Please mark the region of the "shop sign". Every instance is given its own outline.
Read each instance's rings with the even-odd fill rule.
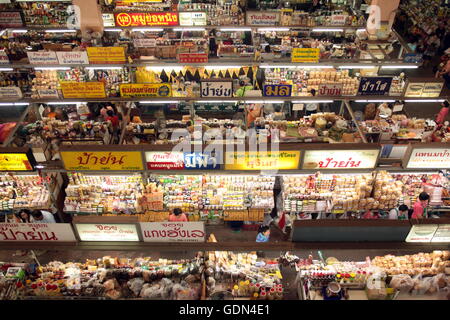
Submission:
[[[135,13],[124,12],[120,13],[114,13],[116,25],[122,27],[126,27],[159,26],[179,26],[178,18],[178,14],[175,12],[153,12],[155,13],[147,12],[137,12]]]
[[[403,60],[404,63],[421,63],[423,60],[423,55],[420,53],[406,53]]]
[[[18,11],[4,11],[0,12],[0,28],[11,28],[22,27],[23,23],[20,12]]]
[[[417,82],[409,82],[406,88],[405,93],[405,97],[421,97],[425,84],[424,82],[419,83]]]
[[[226,152],[225,165],[225,170],[294,170],[298,169],[300,157],[300,151],[250,151],[246,152]]]
[[[449,224],[445,224],[443,225],[439,225],[431,241],[432,242],[450,242],[450,226]]]
[[[137,47],[156,47],[156,39],[133,39],[134,46]]]
[[[64,99],[65,98],[106,98],[105,88],[103,82],[79,82],[61,81],[60,84]]]
[[[392,77],[361,77],[360,83],[358,91],[358,95],[388,95],[391,85],[392,81]]]
[[[292,62],[317,62],[319,61],[320,49],[318,48],[293,48],[292,51],[292,56],[291,58]]]
[[[206,53],[182,53],[178,54],[178,59],[179,63],[207,63],[208,61],[208,54]]]
[[[182,152],[168,152],[146,152],[145,155],[147,165],[147,169],[152,170],[184,170],[184,156]]]
[[[201,81],[200,85],[202,86],[200,87],[201,93],[201,97],[232,97],[233,89],[233,82],[231,81]]]
[[[74,226],[80,240],[81,241],[140,241],[137,228],[135,224],[93,224],[76,223]]]
[[[413,225],[405,241],[408,242],[431,242],[438,228],[438,225],[430,224],[432,225]]]
[[[95,64],[122,64],[126,62],[125,52],[124,47],[87,47],[87,51],[90,63]]]
[[[292,85],[264,85],[263,90],[263,94],[264,96],[277,97],[290,97],[292,93]]]
[[[88,56],[86,51],[71,51],[69,52],[56,52],[59,63],[60,64],[89,64]]]
[[[198,170],[215,170],[220,169],[221,156],[220,158],[218,154],[212,155],[208,152],[192,152],[188,153],[183,153],[184,158],[183,160],[185,169]]]
[[[406,166],[406,168],[410,169],[414,168],[421,169],[450,169],[450,147],[448,148],[413,148],[410,157]]]
[[[338,169],[373,169],[376,165],[379,153],[379,149],[374,149],[372,150],[306,150],[305,152],[302,169],[315,169],[324,170],[329,169],[333,170]]]
[[[441,93],[444,83],[444,82],[440,81],[442,82],[409,82],[405,91],[405,97],[429,97],[427,98],[435,97],[439,97]]]
[[[120,84],[120,91],[121,97],[171,97],[172,95],[171,85],[168,83],[158,83],[154,84]]]
[[[247,25],[256,26],[266,26],[264,25],[272,26],[277,25],[279,24],[280,16],[279,12],[259,11],[250,11],[246,13],[246,17]]]
[[[77,242],[70,224],[66,223],[0,223],[0,241],[15,241],[20,242],[24,241],[31,242]]]
[[[9,87],[0,87],[0,99],[10,99],[14,100],[21,99],[22,97],[22,93],[19,87],[16,87],[13,86]]]
[[[347,16],[345,15],[332,15],[331,18],[331,25],[345,25],[346,20]]]
[[[52,51],[38,51],[36,52],[27,52],[28,59],[30,64],[34,64],[47,65],[47,64],[54,65],[58,64],[58,60],[56,54],[56,52]]]
[[[79,170],[94,170],[98,171],[121,170],[143,170],[141,155],[141,153],[137,151],[70,151],[61,151],[60,153],[66,170],[74,171]]]
[[[341,84],[323,84],[319,85],[318,95],[321,96],[341,96],[342,94],[343,85]]]
[[[4,50],[0,50],[0,64],[8,64],[10,63],[9,58],[7,54]]]
[[[46,89],[44,90],[38,90],[38,94],[40,98],[44,99],[55,98],[59,98],[58,90],[56,89]]]
[[[204,222],[142,222],[140,223],[142,235],[144,242],[205,242],[205,237]]]
[[[207,24],[206,12],[179,12],[179,20],[180,26],[206,26]]]
[[[104,13],[102,14],[103,26],[106,27],[115,27],[115,25],[114,14],[110,13]]]
[[[29,159],[27,153],[0,153],[0,171],[30,171],[34,170],[33,165],[34,159]]]

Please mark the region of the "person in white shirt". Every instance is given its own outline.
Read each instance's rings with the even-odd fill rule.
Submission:
[[[31,222],[36,223],[56,223],[55,219],[52,213],[48,212],[49,211],[33,210],[31,213]]]
[[[409,207],[403,204],[397,208],[393,208],[389,213],[389,219],[396,220],[407,220],[408,218]]]

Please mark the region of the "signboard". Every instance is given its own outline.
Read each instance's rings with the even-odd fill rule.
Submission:
[[[156,39],[133,39],[133,43],[135,47],[156,47]]]
[[[371,169],[375,168],[379,153],[379,149],[374,149],[372,150],[306,150],[305,152],[302,169],[319,169],[323,170],[330,169]]]
[[[89,64],[88,56],[86,51],[71,51],[69,52],[56,52],[59,63],[60,64]]]
[[[225,163],[225,170],[294,170],[298,169],[300,157],[300,151],[269,151],[265,152],[251,151],[246,152],[226,152]]]
[[[61,81],[60,84],[64,99],[65,98],[105,98],[106,94],[104,84],[103,82],[77,82]]]
[[[115,25],[114,14],[110,13],[104,13],[102,14],[103,26],[106,27],[115,27]]]
[[[22,93],[19,87],[12,86],[10,87],[0,87],[0,99],[11,99],[15,100],[23,98],[22,97]]]
[[[49,64],[51,65],[58,64],[58,60],[56,54],[56,52],[52,51],[42,51],[32,52],[28,51],[27,53],[28,59],[30,64],[37,64],[44,65]]]
[[[320,85],[319,86],[318,95],[321,96],[341,96],[342,94],[343,84],[322,84]]]
[[[264,85],[263,88],[263,94],[264,96],[277,97],[290,97],[292,93],[292,85]]]
[[[358,91],[358,95],[388,95],[392,81],[392,77],[361,77],[360,83]]]
[[[35,162],[33,157],[29,158],[29,154],[25,153],[0,153],[0,171],[31,171],[35,170],[33,166]]]
[[[220,162],[221,158],[218,155],[207,152],[182,152],[176,151],[172,152],[146,152],[145,154],[147,166],[147,169],[152,170],[182,170],[186,169],[191,170],[213,170],[220,169]]]
[[[59,98],[58,90],[56,89],[50,89],[40,90],[39,88],[38,93],[39,97],[43,99],[52,98]]]
[[[176,12],[138,12],[134,13],[126,12],[120,13],[114,13],[116,26],[125,27],[131,27],[154,26],[179,26],[178,15]]]
[[[431,241],[432,242],[450,242],[450,225],[448,224],[442,224],[444,225],[439,225]]]
[[[403,60],[404,63],[421,63],[423,60],[423,55],[420,53],[406,53]]]
[[[74,226],[80,240],[81,241],[139,241],[139,237],[137,229],[135,224],[87,224],[76,223]]]
[[[447,148],[418,148],[410,147],[414,149],[412,149],[411,155],[407,163],[406,168],[411,169],[415,168],[420,169],[450,169],[450,146]]]
[[[121,97],[172,97],[171,83],[157,83],[155,84],[120,84],[120,91]]]
[[[331,18],[331,25],[339,25],[341,26],[346,24],[347,15],[332,15]]]
[[[207,63],[208,61],[208,54],[206,53],[182,53],[178,54],[178,59],[179,63]]]
[[[7,54],[4,50],[0,50],[0,64],[8,64],[10,63],[9,58]]]
[[[292,51],[291,61],[294,62],[317,62],[319,61],[320,49],[318,48],[293,48]]]
[[[246,23],[247,25],[256,26],[274,26],[279,24],[280,17],[280,13],[278,12],[260,11],[248,11],[246,14]]]
[[[419,83],[417,82],[409,82],[407,85],[405,92],[405,97],[421,97],[425,84],[424,82]]]
[[[87,51],[90,64],[122,64],[126,62],[125,52],[124,47],[87,47]]]
[[[15,241],[20,242],[24,241],[31,242],[77,242],[70,224],[66,223],[0,223],[0,241]]]
[[[431,224],[427,225],[413,225],[405,241],[408,242],[431,242],[432,239],[435,233],[438,228],[438,225]]]
[[[445,82],[408,82],[405,92],[405,97],[439,97],[441,93],[444,83]]]
[[[12,28],[21,27],[24,25],[19,11],[3,11],[1,12],[0,13],[0,28]]]
[[[231,81],[201,81],[200,85],[201,97],[232,97],[233,91],[233,82]]]
[[[92,152],[74,151],[61,151],[60,153],[66,170],[95,170],[99,171],[120,170],[143,170],[143,166],[142,162],[141,153],[137,151],[96,151]]]
[[[180,26],[206,26],[207,24],[206,12],[179,12],[179,22]]]
[[[140,223],[142,235],[144,242],[205,242],[205,237],[204,222],[142,222]]]
[[[213,170],[220,169],[220,160],[218,163],[218,159],[221,160],[221,157],[218,157],[218,154],[211,155],[211,153],[207,152],[193,152],[189,153],[185,152],[183,156],[184,165],[185,169],[198,170]]]

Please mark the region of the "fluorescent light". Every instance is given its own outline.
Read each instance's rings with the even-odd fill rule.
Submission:
[[[76,104],[86,104],[86,102],[49,102],[45,104],[50,105],[61,105]]]
[[[264,28],[258,28],[257,31],[260,32],[273,32],[271,31],[277,32],[290,31],[290,28],[283,27],[279,28],[275,27],[268,27]]]
[[[162,28],[133,28],[132,31],[135,32],[161,32],[165,30]]]
[[[34,69],[38,71],[49,70],[70,70],[70,67],[35,67]]]
[[[11,31],[13,33],[25,33],[29,31],[25,29],[16,29]]]
[[[384,102],[389,103],[393,103],[396,101],[394,100],[356,100],[354,101],[358,103],[373,102],[378,102],[382,103]]]
[[[444,99],[435,99],[421,100],[417,100],[411,99],[413,100],[404,100],[404,102],[415,102],[420,103],[437,102],[443,102],[446,100]]]
[[[195,27],[190,27],[186,28],[173,28],[173,31],[205,31],[205,28]]]
[[[179,101],[172,101],[164,100],[156,101],[158,100],[154,100],[152,101],[139,101],[139,103],[144,104],[172,104],[179,103]]]
[[[13,68],[0,68],[0,71],[13,71]]]
[[[86,69],[93,70],[118,70],[124,68],[122,67],[86,67]]]
[[[306,68],[315,69],[322,69],[333,68],[333,66],[327,65],[305,65],[301,64],[303,65],[260,65],[260,68],[278,68],[303,69],[308,69]]]
[[[284,100],[244,100],[244,103],[258,104],[269,103],[284,103]]]
[[[355,31],[360,32],[366,31],[366,29],[358,29]]]
[[[383,69],[414,69],[418,68],[418,66],[408,65],[385,65],[380,67]]]
[[[39,169],[43,169],[45,167],[42,165],[36,165],[35,168]]]
[[[219,100],[198,100],[194,102],[199,103],[235,103],[235,101],[231,101]]]
[[[292,101],[292,103],[332,103],[335,101],[333,100],[299,100],[295,101]]]
[[[111,32],[121,32],[122,30],[123,29],[113,28],[105,28],[104,31]]]
[[[219,28],[220,31],[250,31],[253,29],[249,28],[245,28],[245,27],[243,28]]]
[[[327,65],[312,65],[308,66],[308,65],[306,66],[298,66],[295,68],[302,69],[307,69],[305,68],[314,69],[318,69],[333,68],[333,66]]]
[[[314,28],[313,27],[312,32],[342,32],[345,31],[341,28]]]
[[[242,67],[240,66],[230,66],[232,65],[228,66],[224,65],[225,66],[219,65],[209,65],[204,67],[206,68],[204,69],[210,69],[208,70],[217,69],[237,69]]]
[[[260,65],[260,68],[295,68],[298,66],[292,65]]]
[[[363,65],[342,65],[344,66],[340,66],[337,68],[344,69],[370,69],[375,68],[378,66],[372,65],[373,66]]]
[[[29,105],[29,103],[0,103],[0,106],[24,106]]]
[[[74,29],[47,29],[49,30],[45,30],[45,32],[50,33],[75,33],[78,31]]]

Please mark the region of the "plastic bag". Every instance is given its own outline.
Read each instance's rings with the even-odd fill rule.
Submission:
[[[414,284],[414,282],[412,278],[408,275],[404,274],[399,274],[401,275],[394,275],[391,280],[389,286],[393,288],[402,292],[408,292],[413,288]]]

